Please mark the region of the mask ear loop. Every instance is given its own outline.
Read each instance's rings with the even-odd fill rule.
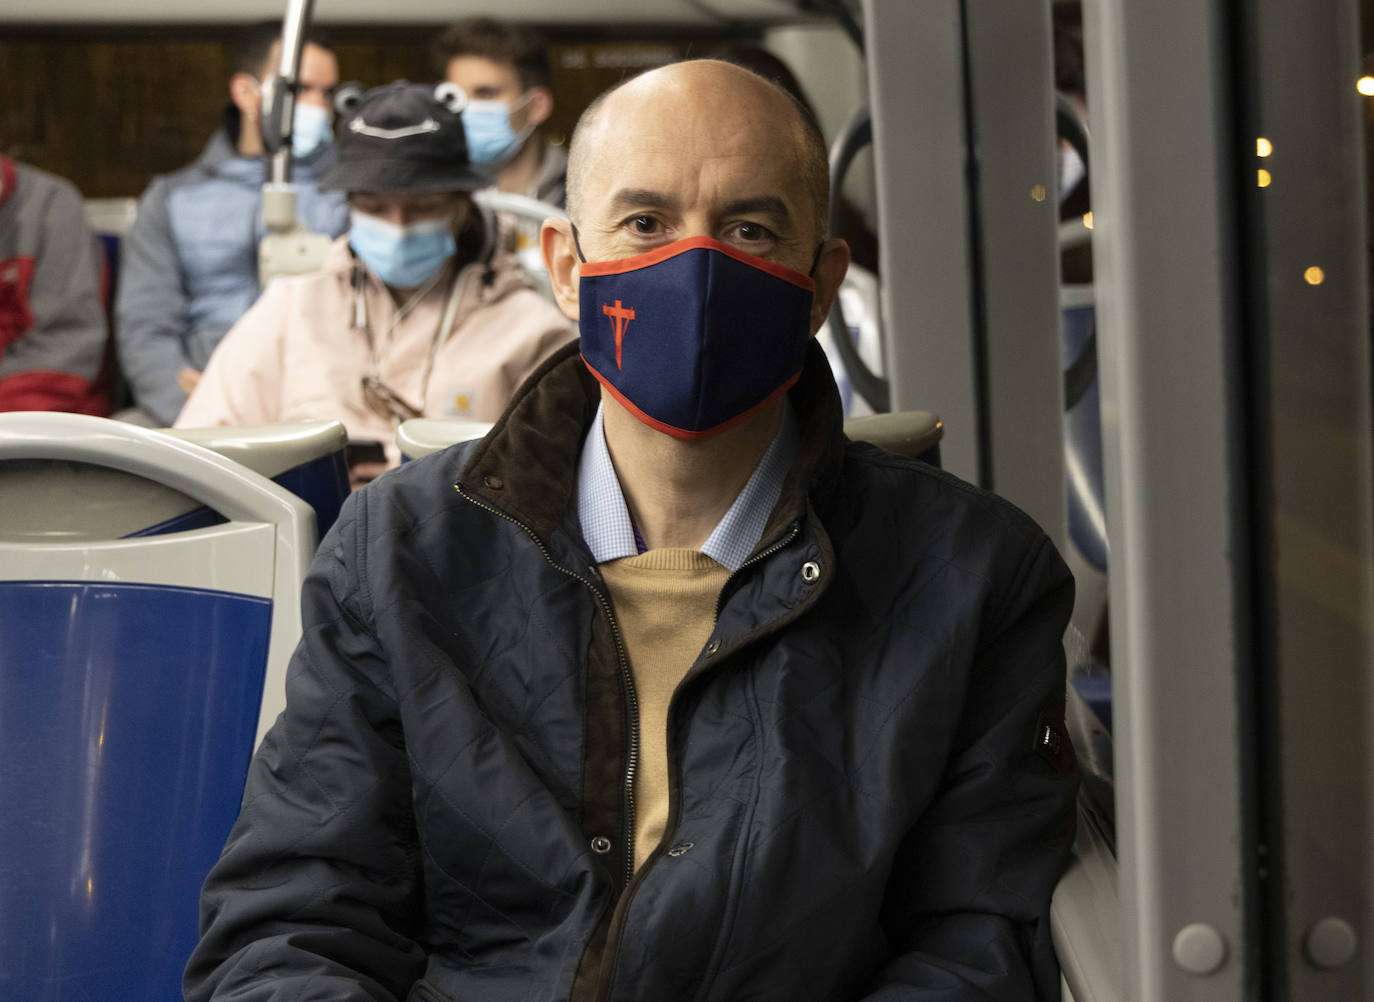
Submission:
[[[814,279],[815,275],[815,270],[818,264],[819,260],[825,241],[823,240],[818,244],[814,254],[812,263],[808,272],[808,277]]]

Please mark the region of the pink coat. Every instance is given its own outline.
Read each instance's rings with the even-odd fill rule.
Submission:
[[[275,280],[221,341],[176,422],[177,427],[240,425],[325,418],[342,420],[351,438],[382,440],[392,464],[398,463],[393,420],[371,408],[361,385],[364,375],[377,375],[385,386],[430,417],[464,417],[494,422],[524,378],[556,348],[576,336],[574,327],[555,306],[535,292],[512,255],[498,255],[493,283],[484,284],[481,265],[469,265],[457,275],[457,302],[448,331],[438,337],[451,283],[443,280],[397,323],[398,310],[388,289],[374,276],[365,272],[364,296],[369,324],[379,349],[376,369],[365,332],[354,325],[355,293],[350,283],[352,259],[344,236],[335,242],[321,271]],[[423,375],[437,336],[439,341],[427,385]]]

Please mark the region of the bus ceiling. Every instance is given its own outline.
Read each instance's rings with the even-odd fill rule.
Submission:
[[[510,20],[527,20],[551,23],[574,20],[579,24],[666,24],[775,23],[827,17],[832,0],[637,0],[630,15],[623,0],[579,0],[575,5],[544,0],[506,0],[500,6],[500,16]],[[16,23],[132,23],[169,24],[264,21],[282,17],[282,0],[245,0],[230,7],[193,0],[121,0],[113,5],[107,0],[55,0],[7,12],[7,20]],[[316,5],[315,16],[320,23],[445,23],[465,12],[455,5],[434,0],[395,0],[382,6],[371,0],[327,0]]]

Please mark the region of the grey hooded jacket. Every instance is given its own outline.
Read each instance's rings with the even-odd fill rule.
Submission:
[[[471,1002],[887,999],[1024,1002],[1059,997],[1047,907],[1072,839],[1076,766],[1063,729],[1063,633],[1072,603],[1073,581],[1047,538],[1020,511],[937,470],[843,439],[837,390],[816,347],[791,398],[804,427],[800,454],[756,551],[723,588],[714,634],[674,695],[669,717],[670,811],[663,840],[634,872],[632,776],[638,753],[633,684],[619,644],[613,606],[578,529],[574,491],[579,449],[599,393],[571,345],[528,381],[488,438],[405,465],[353,496],[321,548],[304,594],[304,636],[290,671],[287,708],[253,760],[240,817],[202,895],[202,938],[185,975],[186,999]]]
[[[136,403],[160,422],[170,426],[186,399],[176,377],[182,367],[202,370],[220,339],[256,299],[260,291],[257,266],[258,244],[267,233],[261,212],[261,188],[267,172],[264,158],[239,156],[228,127],[214,134],[198,160],[188,167],[154,180],[140,199],[136,221],[121,250],[121,270],[116,302],[116,333],[120,364]],[[342,192],[317,192],[313,186],[334,164],[333,148],[328,146],[295,164],[293,180],[298,186],[298,217],[308,229],[334,237],[347,230],[348,209]]]

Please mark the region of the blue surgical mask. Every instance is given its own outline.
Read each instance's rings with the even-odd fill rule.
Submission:
[[[499,167],[516,155],[534,129],[533,123],[527,123],[517,134],[510,125],[510,116],[513,110],[527,102],[529,94],[514,105],[508,105],[500,101],[478,100],[469,101],[462,114],[470,161],[476,164]]]
[[[415,288],[431,278],[456,251],[452,220],[447,218],[429,219],[399,227],[355,209],[351,211],[349,244],[368,269],[388,286],[399,288]]]
[[[293,114],[292,131],[292,148],[293,156],[298,159],[305,159],[333,140],[332,117],[327,109],[315,104],[297,103]]]

